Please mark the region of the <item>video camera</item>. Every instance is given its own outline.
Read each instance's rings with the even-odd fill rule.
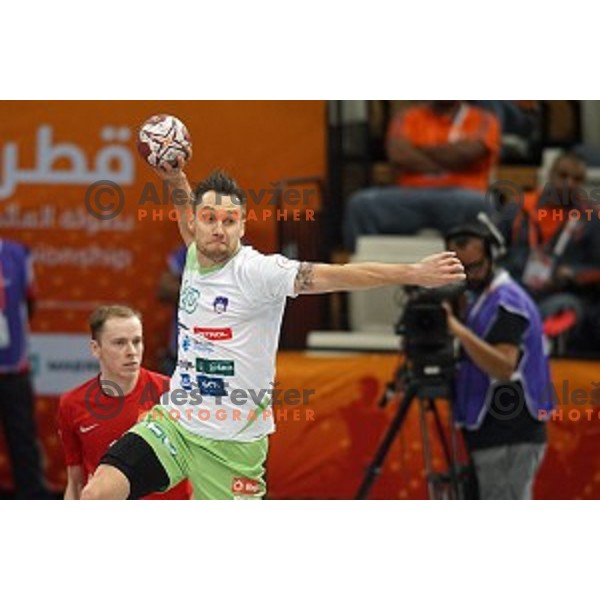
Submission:
[[[398,335],[402,335],[404,340],[403,348],[406,356],[408,374],[413,378],[423,379],[434,378],[453,379],[456,362],[454,340],[448,329],[447,320],[447,313],[442,304],[445,300],[450,302],[464,292],[465,288],[464,282],[431,290],[415,287],[407,287],[408,300],[403,314],[395,326],[395,331]]]

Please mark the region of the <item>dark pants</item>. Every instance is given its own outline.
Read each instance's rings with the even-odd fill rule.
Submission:
[[[474,219],[479,212],[491,213],[492,209],[491,203],[484,193],[462,188],[415,188],[390,186],[363,189],[356,192],[348,198],[344,226],[344,237],[346,248],[351,251],[355,251],[358,237],[372,235],[415,235],[422,229],[436,229],[444,234],[454,227]]]
[[[40,448],[37,441],[34,414],[34,395],[29,373],[23,374],[0,374],[0,419],[2,423],[9,454],[11,459],[13,476],[16,490],[16,497],[20,499],[44,499],[49,497],[45,486],[42,473]]]

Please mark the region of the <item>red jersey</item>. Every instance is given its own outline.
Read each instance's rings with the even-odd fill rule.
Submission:
[[[62,441],[67,466],[82,465],[85,482],[93,473],[110,445],[118,439],[139,420],[140,416],[158,402],[161,394],[168,390],[169,377],[142,368],[135,388],[126,396],[106,396],[99,383],[99,375],[62,395],[59,402],[58,421],[59,435]],[[166,493],[149,495],[145,499],[190,499],[188,482],[184,481]]]

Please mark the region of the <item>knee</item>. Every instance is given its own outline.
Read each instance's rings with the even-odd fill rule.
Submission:
[[[93,478],[83,487],[81,494],[81,500],[99,500],[103,499],[102,495],[100,492],[100,488],[94,480]]]
[[[361,213],[371,204],[373,200],[372,195],[373,197],[372,190],[368,189],[363,189],[355,192],[349,197],[348,202],[348,213],[351,214]]]
[[[102,464],[98,468],[95,473],[81,491],[81,500],[128,499],[130,490],[130,485],[126,476],[117,469],[111,466]]]

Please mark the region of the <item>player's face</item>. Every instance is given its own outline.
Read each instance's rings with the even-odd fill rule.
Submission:
[[[142,324],[137,317],[115,317],[107,319],[97,341],[93,339],[91,343],[92,352],[100,363],[103,378],[110,380],[111,377],[128,380],[138,375],[141,364],[143,352]]]
[[[229,196],[222,196],[213,191],[208,191],[203,196],[202,201],[196,208],[194,223],[195,239],[200,258],[204,257],[209,263],[217,264],[228,260],[237,250],[245,229],[241,206],[238,200]]]

